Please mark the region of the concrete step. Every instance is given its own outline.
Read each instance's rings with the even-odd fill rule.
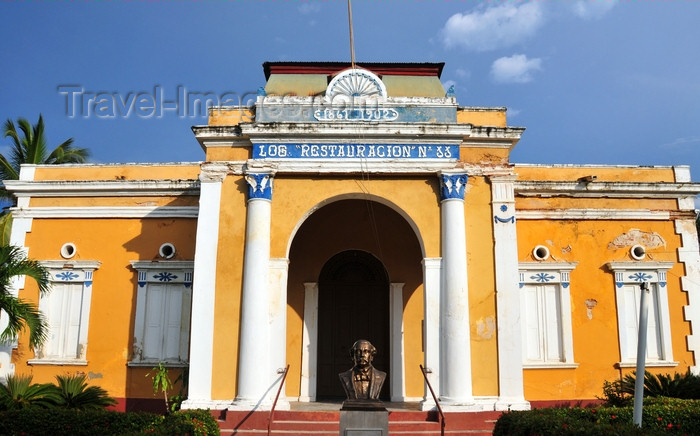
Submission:
[[[435,412],[415,411],[389,411],[389,434],[399,436],[426,436],[455,435],[490,435],[497,419],[501,412],[480,412],[446,413],[444,433],[442,431]],[[269,435],[286,436],[292,435],[309,436],[338,436],[340,415],[339,411],[276,411]],[[222,435],[235,435],[244,436],[267,435],[268,429],[269,412],[222,411],[219,420]]]

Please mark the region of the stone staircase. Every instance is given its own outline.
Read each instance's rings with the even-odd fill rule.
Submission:
[[[445,428],[443,433],[436,412],[409,410],[389,410],[389,435],[404,436],[475,435],[491,435],[495,422],[502,412],[489,411],[481,412],[445,413]],[[339,422],[340,414],[338,410],[315,410],[311,411],[295,410],[275,412],[270,434],[276,436],[339,436]],[[219,417],[219,423],[222,435],[231,435],[250,436],[267,434],[269,412],[222,411]]]

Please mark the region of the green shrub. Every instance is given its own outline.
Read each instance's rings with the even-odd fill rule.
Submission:
[[[549,408],[526,411],[515,411],[504,413],[496,423],[493,434],[497,436],[504,435],[516,436],[525,435],[620,435],[628,436],[637,435],[700,435],[700,401],[663,398],[649,398],[644,403],[641,429],[632,424],[633,407],[567,408]]]
[[[80,409],[82,410],[91,409],[102,409],[108,406],[117,404],[116,400],[110,397],[106,391],[99,386],[87,386],[86,375],[82,374],[74,375],[56,375],[58,399],[56,407]]]
[[[193,410],[178,412],[166,417],[150,413],[126,413],[103,410],[47,409],[33,408],[0,412],[0,434],[7,435],[42,436],[47,435],[58,436],[129,435],[133,436],[150,435],[175,436],[179,435],[200,436],[219,435],[219,426],[209,411]]]
[[[0,410],[17,410],[32,407],[49,408],[54,407],[59,399],[54,385],[50,384],[41,384],[31,383],[32,379],[32,375],[11,375],[7,377],[5,384],[0,384]]]
[[[188,410],[167,414],[162,423],[145,433],[160,436],[182,435],[197,436],[220,435],[220,430],[218,424],[209,411],[203,410]]]
[[[674,373],[674,375],[666,374],[662,374],[656,375],[646,371],[644,377],[644,396],[679,398],[684,399],[700,399],[700,376],[691,373],[689,369],[685,374]],[[636,372],[631,374],[627,374],[620,383],[621,391],[626,394],[634,395],[636,379]]]

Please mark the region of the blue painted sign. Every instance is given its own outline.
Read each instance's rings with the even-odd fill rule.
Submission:
[[[266,143],[256,143],[253,149],[253,159],[260,159],[379,159],[458,159],[459,145],[427,144],[345,144],[341,143],[327,144],[297,143],[276,144]]]

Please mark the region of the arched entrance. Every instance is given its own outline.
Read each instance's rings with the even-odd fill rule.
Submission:
[[[350,368],[352,364],[348,350],[357,339],[367,339],[379,350],[374,361],[374,366],[388,373],[381,395],[383,399],[389,400],[390,373],[389,296],[389,282],[386,270],[381,261],[369,253],[359,250],[347,250],[335,255],[324,264],[319,277],[319,290],[318,309],[319,333],[317,370],[318,374],[317,399],[341,398],[345,396],[337,374]]]

